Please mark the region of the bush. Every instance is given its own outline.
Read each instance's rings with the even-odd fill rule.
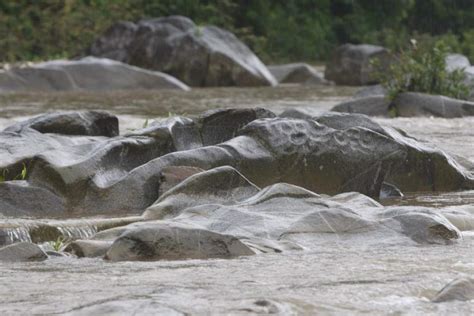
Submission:
[[[431,94],[438,94],[460,99],[467,99],[469,95],[469,89],[464,83],[465,76],[464,71],[460,69],[450,72],[446,70],[446,57],[449,52],[448,46],[443,41],[439,41],[432,45],[426,43],[419,45],[413,39],[409,48],[401,52],[398,57],[398,61],[392,64],[387,72],[378,72],[377,78],[388,91],[389,97],[393,99],[398,94],[404,92],[421,92]]]

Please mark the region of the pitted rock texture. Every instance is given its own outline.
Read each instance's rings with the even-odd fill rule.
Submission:
[[[379,198],[384,181],[392,184],[402,192],[431,191],[450,191],[474,188],[473,166],[465,161],[456,159],[428,144],[420,142],[395,129],[383,127],[361,114],[328,113],[308,119],[278,118],[268,110],[258,109],[229,109],[209,112],[195,118],[174,117],[126,134],[112,137],[100,136],[68,135],[68,124],[64,124],[64,117],[77,118],[72,114],[49,114],[9,128],[0,134],[0,173],[5,181],[0,182],[0,213],[6,216],[83,216],[87,214],[138,214],[189,177],[193,177],[200,171],[230,165],[260,188],[281,182],[297,185],[318,193],[332,194],[353,191]],[[79,132],[88,135],[97,122],[93,113],[84,112],[76,117],[90,119],[76,121],[87,130]],[[54,126],[57,133],[41,132],[32,128],[37,122],[47,122],[46,126]],[[229,179],[221,182],[201,184],[205,186],[227,187]],[[102,114],[110,122],[115,122],[113,116]]]
[[[165,72],[181,80],[191,86],[270,86],[276,84],[276,80],[256,55],[232,33],[214,26],[197,26],[190,19],[180,16],[165,17],[143,20],[136,23],[128,22],[120,22],[112,26],[92,44],[89,50],[91,55],[114,59],[140,67]]]
[[[168,89],[189,90],[186,84],[171,76],[160,72],[143,69],[110,59],[89,57],[78,60],[57,60],[39,63],[31,66],[20,68],[14,68],[7,70],[0,70],[0,92],[33,91],[97,91],[141,89]]]

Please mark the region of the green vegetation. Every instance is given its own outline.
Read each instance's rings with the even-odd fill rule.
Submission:
[[[63,236],[59,236],[55,241],[52,241],[48,242],[51,247],[56,251],[58,252],[59,251],[62,249],[66,241],[66,240]]]
[[[422,44],[418,45],[416,41],[412,39],[411,46],[407,50],[402,51],[397,62],[391,65],[389,71],[380,72],[378,78],[387,89],[390,98],[394,98],[397,94],[409,91],[443,95],[459,99],[466,99],[469,95],[469,90],[468,86],[464,84],[464,74],[462,69],[458,69],[454,71],[450,72],[446,70],[446,57],[449,52],[448,46],[441,40],[433,45]]]
[[[348,42],[381,44],[393,50],[403,49],[410,38],[434,40],[442,39],[453,49],[466,55],[474,62],[474,1],[470,0],[283,0],[115,0],[43,0],[39,1],[16,0],[12,1],[0,1],[0,62],[72,57],[82,54],[97,36],[118,20],[138,20],[142,18],[178,14],[190,17],[199,25],[213,24],[234,32],[267,62],[282,61],[308,61],[325,60],[336,45]]]
[[[12,180],[26,180],[27,176],[27,168],[25,163],[23,163],[21,172],[14,177],[13,178]],[[7,180],[9,171],[7,170],[9,169],[4,169],[1,171],[0,178],[0,182],[8,181]]]

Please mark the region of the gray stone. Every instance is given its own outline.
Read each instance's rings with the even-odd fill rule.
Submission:
[[[22,243],[17,243],[0,248],[0,262],[3,261],[17,262],[24,261],[40,261],[44,260],[48,258],[47,254],[37,245],[32,243],[26,242],[20,242]]]
[[[452,281],[440,290],[432,300],[434,302],[438,303],[442,302],[455,301],[467,301],[474,300],[474,278],[459,278]]]
[[[373,84],[378,83],[374,76],[376,71],[382,71],[390,65],[393,59],[388,50],[379,46],[363,44],[359,45],[345,44],[336,49],[330,59],[326,66],[325,73],[325,79],[332,81],[339,85],[351,85],[355,86]],[[371,63],[376,60],[378,60],[379,65],[377,69]]]
[[[190,90],[187,86],[180,81],[173,77],[163,73],[143,69],[125,64],[118,61],[103,58],[88,57],[78,60],[58,60],[39,63],[25,68],[14,68],[7,70],[0,71],[0,92],[29,91],[73,91],[92,90],[99,91],[116,90],[139,89],[169,89]]]
[[[234,34],[213,26],[196,26],[190,19],[179,16],[166,17],[139,21],[137,24],[126,24],[122,22],[113,26],[95,41],[88,51],[95,56],[105,56],[123,61],[144,68],[161,71],[170,74],[192,86],[265,86],[277,84],[275,79],[260,60],[251,51],[248,47],[236,38]]]
[[[289,83],[312,84],[328,84],[328,81],[324,79],[323,74],[319,73],[315,68],[307,64],[303,63],[290,63],[292,64],[274,65],[268,66],[268,69],[276,79],[280,83]]]
[[[432,95],[421,93],[408,92],[399,94],[393,101],[391,105],[393,108],[396,116],[405,117],[411,117],[428,116],[448,118],[454,118],[466,116],[474,116],[474,102],[465,101],[451,98],[439,95]]]
[[[387,117],[391,115],[389,110],[391,102],[387,97],[382,95],[375,96],[363,97],[343,102],[333,107],[331,111],[339,112],[354,113],[363,114],[371,116],[378,116]]]
[[[112,261],[130,261],[139,260],[143,261],[158,260],[206,259],[211,258],[229,258],[239,256],[245,256],[252,255],[255,253],[235,237],[213,232],[188,225],[156,221],[129,225],[125,232],[115,241],[107,252],[105,258]]]
[[[111,137],[119,135],[118,118],[105,111],[84,111],[82,112],[57,112],[49,114],[44,114],[8,127],[3,131],[8,132],[21,133],[25,128],[30,128],[41,133],[51,133],[67,135],[101,136]]]

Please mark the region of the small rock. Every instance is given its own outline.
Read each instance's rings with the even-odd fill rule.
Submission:
[[[431,301],[436,303],[443,302],[458,300],[459,301],[465,301],[474,300],[474,278],[460,278],[454,280],[441,289]]]
[[[44,260],[48,258],[47,254],[37,245],[32,243],[26,242],[17,243],[0,248],[0,261],[10,261],[14,262],[27,261],[40,261]]]

